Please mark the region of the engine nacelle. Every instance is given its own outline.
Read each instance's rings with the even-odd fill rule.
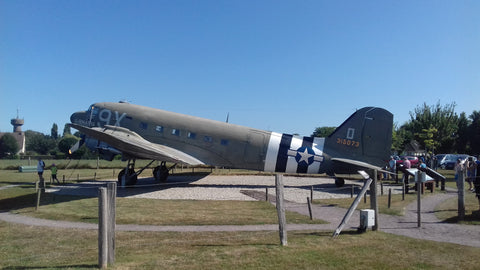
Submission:
[[[115,156],[121,154],[119,155],[123,154],[118,150],[117,149],[112,147],[108,144],[97,140],[92,138],[86,137],[84,141],[86,147],[92,151],[97,152],[98,152],[101,157],[106,160],[112,161]]]

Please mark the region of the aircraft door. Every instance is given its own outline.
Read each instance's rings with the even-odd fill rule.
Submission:
[[[266,147],[266,136],[263,132],[254,130],[250,130],[247,136],[247,141],[245,147],[244,158],[244,162],[250,167],[254,169],[261,169],[263,165],[262,165],[265,158],[266,150],[265,145]]]

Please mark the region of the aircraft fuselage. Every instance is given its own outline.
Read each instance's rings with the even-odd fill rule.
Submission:
[[[389,112],[379,108],[368,107],[358,111],[349,118],[328,138],[304,137],[261,130],[152,108],[126,103],[96,103],[90,107],[88,111],[75,113],[71,117],[72,123],[88,127],[103,127],[107,125],[123,127],[136,133],[149,142],[170,147],[192,156],[206,164],[225,167],[274,172],[301,173],[327,173],[331,176],[335,173],[350,173],[355,168],[344,168],[333,163],[331,159],[337,157],[357,160],[379,166],[383,166],[388,157],[390,150],[393,117]]]

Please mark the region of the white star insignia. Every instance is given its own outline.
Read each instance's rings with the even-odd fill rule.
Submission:
[[[297,162],[300,163],[303,161],[305,161],[306,164],[310,164],[309,163],[308,159],[313,156],[315,155],[313,155],[308,153],[308,149],[306,147],[304,151],[305,152],[297,152],[301,157],[299,161]]]

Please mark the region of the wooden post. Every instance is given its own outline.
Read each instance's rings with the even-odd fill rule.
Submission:
[[[465,171],[461,170],[463,171],[458,172],[457,186],[458,190],[458,220],[464,220],[465,216],[465,187],[464,189],[465,183]]]
[[[282,246],[286,246],[287,244],[287,239],[286,220],[285,213],[284,200],[284,196],[283,189],[284,191],[283,180],[283,175],[279,174],[275,174],[276,190],[276,205],[279,222],[279,232],[281,244]]]
[[[402,184],[402,201],[406,200],[405,199],[405,186],[406,185]]]
[[[265,201],[269,202],[268,201],[268,187],[266,187],[265,196]]]
[[[371,206],[370,206],[374,211],[374,217],[375,223],[372,227],[372,231],[374,231],[378,230],[379,225],[378,224],[378,212],[377,193],[377,179],[378,175],[377,170],[374,170],[374,173],[373,180],[370,186],[370,200]]]
[[[391,188],[389,188],[388,199],[388,208],[392,207],[391,206],[391,200],[392,192]]]
[[[308,207],[309,212],[310,220],[313,220],[312,209],[311,205],[311,201],[309,197],[307,197],[307,201]]]
[[[45,181],[43,177],[44,176],[40,176],[39,185],[39,189],[40,189],[42,194],[46,193],[45,192]]]
[[[107,189],[103,187],[99,189],[99,206],[98,212],[99,210],[98,237],[98,247],[99,251],[98,258],[99,268],[106,269],[108,262],[108,240],[107,225],[108,221],[107,214]]]
[[[63,179],[61,180],[63,180],[63,184],[65,184],[65,175],[63,175]]]
[[[384,194],[384,190],[383,181],[380,181],[381,191],[381,196],[385,195]]]
[[[41,194],[41,190],[43,189],[39,188],[37,190],[37,199],[36,206],[35,210],[37,211],[39,207],[40,203]]]
[[[94,172],[94,180],[96,180],[96,172]]]
[[[425,178],[425,172],[417,171],[415,174],[415,181],[417,189],[417,227],[421,228],[421,191],[422,183],[424,182]]]
[[[314,192],[313,188],[314,189],[312,185],[311,188],[311,192],[310,190],[311,195],[310,193],[311,197],[310,195],[311,201],[313,201],[313,190]]]
[[[366,181],[362,189],[355,199],[354,201],[347,212],[342,221],[335,231],[331,238],[333,238],[337,237],[352,215],[354,211],[358,205],[362,197],[363,197],[373,180],[370,178],[368,174],[363,171],[359,171],[359,173],[363,176]]]
[[[117,182],[109,182],[107,185],[108,207],[108,261],[107,259],[109,265],[113,265],[115,261],[115,241],[116,219],[116,202],[117,186]]]

